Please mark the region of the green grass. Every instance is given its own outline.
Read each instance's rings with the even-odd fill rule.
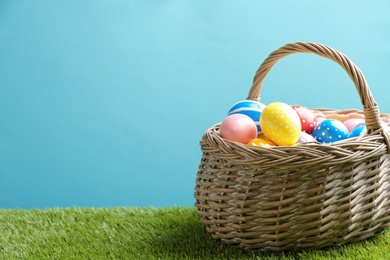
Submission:
[[[117,208],[54,208],[37,210],[0,209],[0,259],[138,259],[262,259],[283,259],[368,259],[372,260],[381,259],[390,259],[390,230],[379,236],[365,241],[345,246],[323,250],[292,253],[269,254],[248,252],[241,249],[233,248],[212,240],[199,220],[194,207],[148,208],[119,207]]]

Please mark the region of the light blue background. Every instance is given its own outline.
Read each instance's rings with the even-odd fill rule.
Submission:
[[[328,45],[346,54],[363,71],[382,113],[389,113],[390,59],[390,2],[386,0],[372,1],[168,1],[13,1],[2,0],[0,4],[0,208],[33,208],[83,206],[147,206],[194,205],[193,194],[197,169],[201,154],[198,142],[206,129],[224,118],[231,105],[247,96],[255,71],[269,53],[287,43],[298,41],[312,41]],[[261,94],[263,104],[278,101],[312,107],[361,108],[358,96],[348,76],[337,64],[314,55],[296,54],[281,60],[266,78]]]

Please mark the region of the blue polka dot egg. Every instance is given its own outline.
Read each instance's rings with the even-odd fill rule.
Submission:
[[[367,133],[367,130],[365,124],[361,125],[359,125],[352,130],[349,136],[350,138],[359,136],[363,135]]]
[[[315,139],[319,142],[324,143],[330,143],[338,141],[345,139],[349,137],[349,133],[348,129],[345,124],[344,124],[340,121],[336,119],[325,119],[313,130],[312,134]]]
[[[259,121],[260,121],[260,116],[265,106],[265,105],[259,102],[251,100],[244,100],[238,102],[232,106],[228,113],[228,115],[237,114],[243,114],[249,116],[256,124],[258,132],[261,132],[261,129]]]

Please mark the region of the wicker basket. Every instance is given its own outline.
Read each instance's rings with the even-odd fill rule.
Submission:
[[[358,241],[377,235],[390,225],[390,170],[389,139],[386,125],[380,122],[390,122],[390,114],[381,114],[362,73],[345,55],[329,47],[320,44],[299,42],[286,45],[271,53],[256,72],[253,83],[248,95],[248,100],[258,100],[264,78],[278,60],[288,55],[296,53],[312,53],[335,61],[347,72],[355,85],[363,106],[363,110],[314,109],[314,113],[320,113],[328,116],[332,114],[342,118],[365,117],[368,133],[360,137],[347,139],[329,144],[311,143],[304,143],[293,146],[255,147],[222,139],[219,134],[219,124],[214,125],[205,132],[200,142],[202,155],[197,176],[195,191],[196,206],[202,222],[206,225],[207,232],[215,239],[233,246],[237,246],[256,251],[272,251],[316,249]]]

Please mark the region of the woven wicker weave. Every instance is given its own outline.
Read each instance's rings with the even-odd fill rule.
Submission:
[[[366,119],[368,134],[355,138],[351,138],[329,144],[311,143],[304,143],[294,146],[256,147],[222,139],[219,134],[219,124],[214,125],[205,132],[200,142],[202,155],[197,176],[195,191],[195,205],[202,221],[213,238],[227,244],[257,251],[271,251],[317,249],[362,240],[378,234],[390,225],[390,172],[389,137],[385,125],[380,121],[390,122],[390,114],[381,114],[362,73],[345,55],[329,47],[320,44],[299,42],[286,45],[271,53],[257,71],[247,99],[258,100],[264,78],[278,60],[288,55],[296,53],[313,53],[332,60],[339,64],[348,74],[355,85],[363,106],[363,110],[314,109],[314,113],[349,118],[359,117]]]

